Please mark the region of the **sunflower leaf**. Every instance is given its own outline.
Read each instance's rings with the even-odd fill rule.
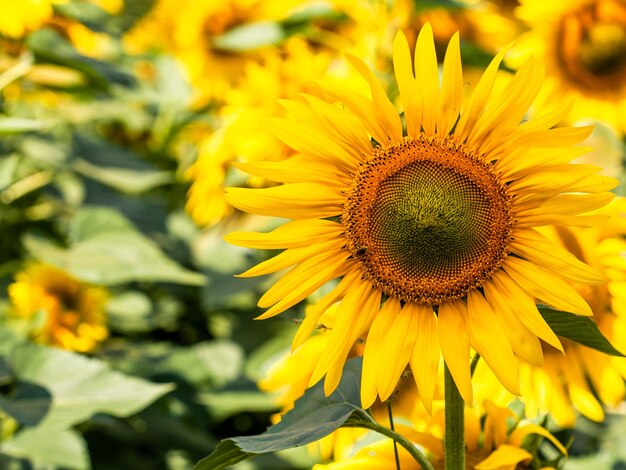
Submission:
[[[196,464],[196,470],[220,470],[259,454],[283,450],[304,445],[323,438],[343,425],[356,412],[361,411],[359,386],[361,371],[361,358],[349,360],[345,367],[340,384],[333,394],[328,397],[325,396],[322,382],[318,383],[295,402],[294,408],[284,415],[280,422],[268,428],[262,435],[229,438],[221,441],[213,452]]]
[[[552,309],[548,307],[540,306],[539,310],[544,319],[555,333],[559,336],[569,339],[588,347],[613,356],[626,357],[622,353],[613,347],[609,341],[598,328],[592,318]]]

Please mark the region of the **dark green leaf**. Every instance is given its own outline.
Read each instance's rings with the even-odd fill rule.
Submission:
[[[62,249],[41,238],[30,236],[24,237],[24,243],[33,257],[63,269],[81,280],[97,284],[112,285],[121,284],[133,281],[166,282],[190,285],[202,285],[207,281],[202,274],[187,270],[166,256],[153,241],[134,229],[129,221],[117,211],[108,208],[94,207],[80,209],[71,225],[70,236],[74,242],[68,249]]]
[[[558,336],[564,337],[588,347],[610,355],[623,357],[625,356],[612,346],[608,340],[600,331],[592,318],[556,310],[543,306],[539,308],[540,313],[551,328]]]
[[[258,454],[283,450],[308,444],[326,436],[342,426],[355,411],[361,411],[359,386],[361,371],[361,358],[349,360],[344,368],[341,381],[337,389],[328,398],[324,395],[323,382],[318,383],[295,402],[294,408],[285,414],[279,423],[270,427],[265,433],[255,436],[236,437],[221,441],[213,453],[196,464],[196,470],[220,470]]]
[[[52,396],[47,389],[37,384],[27,382],[23,382],[17,384],[15,389],[9,397],[0,396],[0,407],[7,413],[20,423],[27,426],[33,426],[39,423],[47,413],[51,405]]]
[[[129,416],[144,408],[164,394],[172,390],[172,386],[168,384],[156,384],[128,376],[112,370],[102,362],[59,349],[49,348],[25,343],[16,347],[8,361],[20,380],[36,384],[48,390],[52,396],[52,402],[49,410],[39,425],[52,429],[65,429],[73,425],[84,421],[96,413],[104,413],[116,416]]]

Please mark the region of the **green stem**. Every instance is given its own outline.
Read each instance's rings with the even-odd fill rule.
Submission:
[[[351,418],[343,425],[346,427],[360,427],[372,430],[392,439],[406,449],[409,454],[417,461],[423,470],[435,470],[434,468],[427,458],[419,449],[403,436],[390,429],[383,426],[378,423],[370,416],[362,410],[355,411],[356,419]]]
[[[448,365],[444,365],[445,383],[445,434],[444,438],[445,454],[445,470],[465,470],[465,453],[464,430],[464,402],[453,379],[447,366]]]
[[[387,402],[388,415],[390,424],[390,429],[395,432],[392,409],[391,401],[390,398]],[[396,467],[397,470],[401,470],[400,468],[400,464],[398,451],[397,447],[397,443],[394,439],[393,443],[394,445],[394,455],[395,459]]]

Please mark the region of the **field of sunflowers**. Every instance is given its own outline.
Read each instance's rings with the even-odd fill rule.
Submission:
[[[0,469],[17,470],[221,470],[413,470],[626,469],[626,206],[623,163],[626,152],[626,0],[0,0]]]

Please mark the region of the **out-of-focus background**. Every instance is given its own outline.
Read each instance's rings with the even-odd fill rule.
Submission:
[[[286,159],[293,152],[264,128],[263,119],[286,114],[279,101],[312,90],[321,77],[366,94],[366,84],[351,68],[344,54],[354,54],[369,63],[394,99],[391,53],[394,34],[401,29],[413,44],[421,25],[432,24],[441,60],[451,34],[460,30],[465,79],[469,91],[494,54],[513,42],[502,72],[505,77],[530,53],[546,64],[544,101],[576,99],[570,122],[596,124],[587,161],[605,168],[604,173],[621,178],[626,124],[626,3],[619,0],[527,2],[452,0],[0,0],[0,467],[11,469],[186,469],[213,450],[220,438],[263,432],[288,399],[281,395],[280,380],[265,381],[272,366],[286,354],[307,302],[274,319],[258,321],[257,300],[273,279],[234,277],[273,253],[234,247],[223,241],[224,235],[235,230],[270,230],[280,221],[238,213],[223,200],[224,186],[267,186],[273,182],[247,176],[231,163]],[[551,428],[565,442],[574,436],[568,468],[626,468],[626,408],[618,405],[601,423],[579,416],[573,429]],[[305,469],[322,459],[316,449],[303,447],[239,464],[238,469]]]

